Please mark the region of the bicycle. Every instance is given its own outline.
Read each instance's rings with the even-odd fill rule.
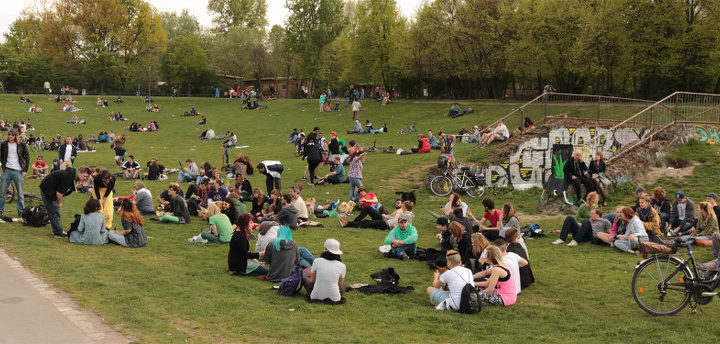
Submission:
[[[712,272],[707,279],[700,278],[691,247],[693,240],[686,240],[680,238],[675,240],[672,248],[675,253],[677,246],[685,246],[688,252],[689,260],[683,260],[675,255],[657,254],[640,262],[634,269],[635,270],[632,281],[632,291],[634,299],[640,308],[652,315],[674,315],[691,303],[691,313],[695,314],[698,306],[707,304],[719,293],[714,291],[720,282],[720,274]]]
[[[433,177],[430,182],[430,189],[436,196],[446,196],[455,190],[464,191],[469,197],[481,197],[485,191],[485,176],[481,173],[471,174],[471,167],[461,167],[455,168],[449,165],[443,174]]]

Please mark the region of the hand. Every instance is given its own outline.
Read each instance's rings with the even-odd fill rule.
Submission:
[[[62,201],[58,201],[58,208],[62,207]]]
[[[575,176],[570,177],[574,180],[578,178]]]
[[[631,234],[628,238],[628,241],[634,241],[635,239],[635,234]]]
[[[435,270],[434,273],[434,279],[438,279],[439,275],[439,271],[437,270]]]
[[[592,178],[597,178],[598,176],[598,174],[592,174]]]
[[[695,231],[695,227],[693,227],[688,230],[689,233],[693,233]]]
[[[22,176],[25,177],[27,173],[26,172],[22,172]]]

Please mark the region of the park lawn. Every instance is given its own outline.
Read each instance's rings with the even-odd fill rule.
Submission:
[[[332,236],[341,242],[348,283],[372,283],[369,274],[385,267],[394,266],[401,277],[400,284],[416,287],[414,293],[402,295],[366,295],[352,291],[345,306],[310,305],[301,297],[279,297],[268,282],[225,275],[227,246],[190,244],[186,240],[204,227],[196,217],[192,224],[183,226],[147,222],[148,247],[128,250],[114,245],[87,248],[53,238],[49,227],[33,228],[8,223],[0,226],[0,246],[42,277],[44,281],[71,294],[82,307],[94,310],[123,332],[144,343],[325,342],[375,343],[380,342],[563,342],[636,342],[659,339],[665,342],[710,342],[720,335],[718,302],[703,307],[704,312],[693,316],[687,309],[674,317],[653,318],[635,306],[630,290],[632,270],[640,258],[586,243],[575,248],[549,245],[556,235],[527,241],[536,283],[521,293],[517,304],[506,309],[487,307],[480,314],[471,316],[433,310],[424,290],[432,281],[432,272],[422,262],[384,259],[377,250],[387,232],[374,230],[340,229],[335,219],[320,219],[325,228],[299,229],[292,234],[297,242],[319,256],[324,239]],[[305,165],[285,141],[294,126],[309,132],[316,124],[325,133],[336,129],[346,141],[354,137],[362,146],[378,145],[408,148],[416,144],[415,134],[399,135],[397,130],[414,122],[422,133],[429,128],[454,132],[465,126],[491,123],[521,103],[472,101],[477,113],[452,120],[441,116],[449,107],[448,103],[403,101],[384,107],[365,100],[360,119],[370,119],[377,128],[386,122],[391,133],[376,135],[344,135],[352,126],[350,111],[318,113],[316,100],[283,100],[268,102],[268,110],[241,110],[237,100],[200,98],[157,98],[161,113],[146,113],[140,98],[126,97],[126,104],[113,104],[107,109],[95,109],[95,97],[79,97],[79,117],[88,121],[86,125],[65,124],[73,115],[56,110],[57,104],[34,95],[35,103],[44,107],[45,113],[27,115],[15,96],[0,96],[0,111],[7,120],[30,117],[37,133],[87,136],[108,130],[129,135],[126,147],[142,165],[154,155],[169,168],[188,158],[220,165],[221,141],[199,142],[201,128],[194,125],[200,118],[179,116],[192,105],[208,115],[208,127],[221,134],[230,129],[238,135],[238,144],[251,147],[231,150],[230,155],[249,154],[254,163],[267,159],[283,161],[283,189],[300,180]],[[377,152],[368,154],[363,181],[387,206],[393,203],[396,191],[417,190],[416,224],[421,248],[436,246],[434,220],[425,210],[438,210],[447,200],[433,196],[419,185],[438,154],[401,156]],[[683,188],[693,200],[701,200],[711,186],[720,184],[716,146],[692,145],[678,153],[704,163],[696,168],[694,176],[662,183]],[[489,189],[486,195],[495,199],[498,206],[511,201],[525,214],[534,214],[540,188],[523,191]],[[347,184],[306,188],[302,196],[321,200],[347,197]],[[106,144],[96,144],[97,153],[81,153],[76,163],[111,167],[113,154]],[[87,195],[75,194],[67,197],[61,212],[66,227],[75,213],[80,213]],[[121,129],[136,120],[146,125],[152,118],[160,123],[159,133],[130,133]],[[467,144],[457,144],[456,155],[460,162],[469,157],[481,162],[484,151]],[[538,221],[547,231],[562,224],[562,217]],[[166,181],[146,182],[155,197],[167,186]],[[108,122],[108,111],[121,111],[129,122]],[[115,190],[126,195],[134,183],[118,179]],[[481,213],[481,199],[464,199],[476,213]],[[249,178],[253,185],[264,189],[264,176],[255,174]],[[26,190],[38,194],[38,181],[26,180]],[[610,208],[631,198],[613,194]],[[709,249],[700,249],[697,255],[701,261],[709,259]],[[14,217],[15,204],[7,204],[5,213]],[[43,152],[48,162],[58,153]]]

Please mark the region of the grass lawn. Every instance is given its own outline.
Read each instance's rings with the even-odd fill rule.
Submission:
[[[42,277],[48,283],[67,292],[84,307],[95,311],[142,343],[234,343],[239,342],[272,343],[489,342],[632,343],[653,340],[672,343],[715,342],[720,334],[720,302],[711,303],[694,316],[687,309],[674,317],[654,318],[637,308],[629,291],[633,268],[640,258],[586,243],[575,248],[550,246],[555,236],[526,241],[537,282],[520,294],[517,304],[506,309],[486,307],[481,314],[470,316],[433,310],[424,289],[432,282],[432,272],[421,262],[384,259],[377,250],[387,232],[358,229],[340,229],[335,219],[321,219],[326,228],[299,229],[292,234],[297,242],[319,256],[325,239],[332,236],[341,242],[348,283],[371,283],[370,273],[393,265],[401,276],[401,284],[415,286],[415,292],[404,295],[366,295],[352,291],[345,306],[310,305],[301,297],[280,297],[267,281],[225,275],[228,246],[191,244],[185,240],[203,228],[199,220],[188,226],[147,223],[148,246],[140,249],[124,249],[114,245],[95,247],[74,245],[52,237],[50,227],[33,228],[12,224],[0,225],[0,246]],[[126,97],[126,103],[96,110],[94,97],[79,97],[79,117],[89,122],[85,125],[65,124],[73,115],[58,111],[55,103],[34,95],[36,104],[46,108],[43,114],[27,114],[16,96],[0,96],[0,111],[7,120],[30,117],[37,133],[87,136],[108,130],[129,135],[126,148],[142,165],[152,157],[171,168],[188,158],[220,165],[222,141],[198,141],[202,128],[194,125],[200,118],[179,116],[192,105],[208,115],[208,127],[221,134],[230,129],[238,135],[238,144],[250,147],[231,150],[231,158],[240,153],[250,155],[254,163],[267,159],[280,160],[284,163],[283,189],[301,178],[305,165],[285,141],[294,126],[309,131],[317,124],[325,134],[336,129],[346,141],[354,137],[360,144],[409,148],[417,143],[415,134],[399,135],[397,130],[414,122],[422,133],[429,128],[454,132],[465,126],[491,123],[521,103],[471,101],[475,114],[452,120],[441,116],[449,107],[448,103],[403,101],[383,107],[374,102],[363,102],[360,120],[370,119],[376,128],[386,121],[391,133],[376,135],[344,135],[352,126],[350,110],[318,114],[316,100],[283,100],[267,102],[270,109],[247,111],[236,100],[197,98],[156,98],[162,113],[146,113],[140,98]],[[436,247],[434,220],[425,210],[438,210],[446,201],[419,187],[429,165],[436,163],[437,153],[403,156],[376,152],[368,155],[363,182],[386,205],[394,203],[395,191],[417,190],[415,225],[420,232],[420,247]],[[692,144],[676,153],[701,163],[692,176],[679,180],[659,180],[660,184],[683,189],[697,202],[720,183],[718,150],[715,146]],[[523,214],[534,214],[540,189],[519,192],[506,189],[489,190],[485,197],[494,197],[498,206],[512,201]],[[80,153],[76,165],[113,166],[113,153],[107,144],[96,144],[97,153]],[[347,198],[348,185],[307,187],[302,196],[324,199]],[[76,213],[80,213],[88,195],[74,194],[66,198],[61,212],[65,227]],[[135,120],[146,125],[152,118],[160,124],[159,133],[131,133],[121,129]],[[457,144],[457,160],[482,160],[485,151],[474,150],[473,145]],[[168,185],[164,180],[146,183],[155,197]],[[562,224],[562,217],[539,221],[547,231]],[[133,182],[118,179],[116,191],[127,195]],[[108,122],[109,111],[121,111],[128,122]],[[464,199],[477,214],[482,210],[481,199]],[[26,190],[38,194],[39,181],[26,179]],[[615,194],[607,211],[630,198]],[[264,189],[264,175],[252,175],[251,183]],[[697,249],[699,261],[709,260],[710,249]],[[4,212],[15,217],[15,204],[8,204]],[[42,152],[48,162],[58,153]]]

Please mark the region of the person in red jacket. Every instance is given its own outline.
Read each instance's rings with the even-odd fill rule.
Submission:
[[[411,150],[414,153],[426,153],[430,151],[431,149],[428,138],[421,134],[418,134],[418,146],[416,147],[412,147]]]

